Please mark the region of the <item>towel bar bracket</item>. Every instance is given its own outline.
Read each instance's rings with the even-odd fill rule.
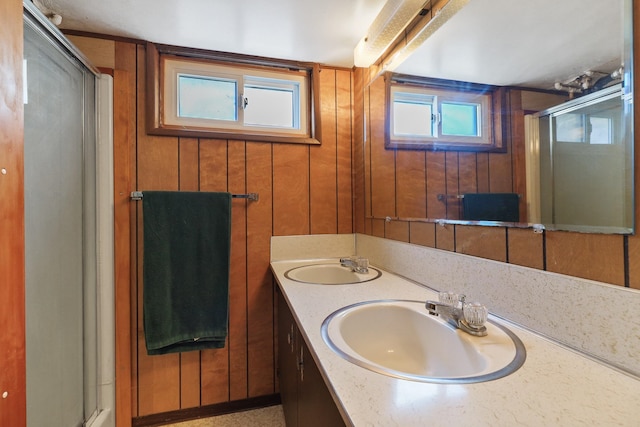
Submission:
[[[259,199],[259,194],[257,193],[250,193],[246,194],[232,194],[232,198],[249,199],[247,200],[254,201],[258,201]]]
[[[259,194],[257,193],[249,193],[247,194],[232,194],[231,197],[234,198],[247,199],[251,201],[259,201]],[[133,191],[130,195],[131,200],[137,201],[142,200],[143,196],[143,192],[141,191]]]

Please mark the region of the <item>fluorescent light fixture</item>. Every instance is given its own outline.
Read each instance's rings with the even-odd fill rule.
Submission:
[[[407,26],[418,14],[422,9],[427,0],[388,0],[369,28],[368,32],[359,42],[354,51],[354,62],[356,67],[369,67],[388,49],[391,44]]]
[[[409,40],[405,46],[394,54],[388,61],[383,64],[383,70],[388,71],[393,71],[397,67],[416,50],[437,30],[444,25],[447,21],[468,4],[470,0],[449,0],[447,4],[410,40]]]

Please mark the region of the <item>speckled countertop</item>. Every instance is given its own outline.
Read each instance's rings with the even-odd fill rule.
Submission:
[[[522,328],[491,316],[493,320],[505,325],[519,336],[527,350],[527,359],[521,368],[507,377],[485,383],[469,384],[437,384],[416,382],[388,377],[365,369],[346,361],[329,349],[321,337],[321,324],[328,315],[346,305],[363,301],[383,299],[403,299],[418,300],[437,299],[436,292],[383,270],[382,277],[370,282],[348,285],[317,285],[300,283],[287,279],[284,273],[291,268],[312,263],[325,263],[327,259],[272,261],[271,268],[323,375],[348,422],[355,426],[500,426],[640,426],[640,381]]]

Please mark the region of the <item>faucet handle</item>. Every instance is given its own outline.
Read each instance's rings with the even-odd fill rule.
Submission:
[[[356,264],[359,272],[366,273],[368,272],[369,262],[370,261],[366,258],[362,257],[358,257],[356,261]]]
[[[460,298],[458,294],[450,291],[441,291],[443,292],[439,292],[438,296],[439,302],[450,306],[457,307],[460,300]]]
[[[463,312],[464,318],[466,322],[470,327],[475,328],[479,328],[483,326],[487,320],[488,314],[488,309],[482,304],[478,302],[472,302],[463,304]]]

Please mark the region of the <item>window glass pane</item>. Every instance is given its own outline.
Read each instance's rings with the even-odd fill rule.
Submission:
[[[263,85],[246,84],[244,88],[244,96],[248,102],[244,112],[244,121],[245,125],[264,126],[282,128],[298,128],[296,109],[297,99],[297,88],[292,85],[287,85],[290,87],[270,87]]]
[[[595,117],[591,116],[590,119],[591,126],[590,141],[591,144],[612,144],[612,120],[608,118],[602,117]]]
[[[185,117],[203,119],[237,121],[237,81],[231,80],[210,78],[199,76],[178,75],[178,117]]]
[[[428,137],[433,136],[432,127],[432,104],[396,101],[393,104],[393,131],[394,135],[413,136],[419,136]]]
[[[471,137],[480,136],[480,129],[479,125],[480,121],[480,109],[478,104],[462,103],[456,103],[444,102],[441,104],[442,126],[442,134],[453,136],[469,136]]]
[[[556,141],[561,142],[567,142],[578,143],[585,142],[585,116],[582,114],[568,114],[570,113],[557,116],[554,118],[556,135]]]

